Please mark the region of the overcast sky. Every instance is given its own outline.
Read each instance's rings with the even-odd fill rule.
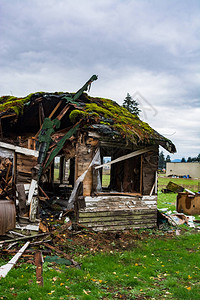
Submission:
[[[200,0],[154,0],[148,1],[140,0],[15,0],[0,0],[0,95],[24,96],[32,92],[41,91],[51,92],[60,91],[75,92],[94,74],[98,74],[98,80],[93,83],[90,93],[91,96],[98,96],[114,100],[121,104],[126,96],[127,92],[138,100],[142,111],[141,118],[162,134],[173,141],[177,148],[177,154],[171,155],[172,159],[198,155],[200,151],[200,98],[199,94],[200,72]]]

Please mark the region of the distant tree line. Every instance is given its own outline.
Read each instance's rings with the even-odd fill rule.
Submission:
[[[193,157],[192,159],[192,157],[188,157],[187,161],[186,160],[184,157],[181,159],[181,162],[196,162],[200,162],[200,152],[197,157]]]
[[[166,164],[167,162],[171,162],[171,159],[169,155],[166,156],[166,159],[162,150],[159,154],[158,168],[161,169],[166,168]],[[200,154],[198,154],[198,156],[193,158],[189,157],[188,157],[187,161],[184,157],[181,159],[181,162],[200,162]]]

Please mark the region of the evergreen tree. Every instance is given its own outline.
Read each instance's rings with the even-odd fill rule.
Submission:
[[[192,162],[192,158],[190,157],[188,157],[187,162]]]
[[[181,162],[186,162],[185,158],[183,157],[181,160]]]
[[[162,150],[159,154],[158,167],[159,169],[163,169],[165,166],[165,158]]]
[[[128,92],[127,95],[125,99],[124,98],[123,107],[125,108],[130,112],[133,114],[137,115],[138,117],[140,112],[141,111],[138,106],[139,106],[139,104],[136,100],[132,99],[132,98]]]

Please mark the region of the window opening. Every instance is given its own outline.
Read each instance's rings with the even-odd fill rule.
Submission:
[[[107,165],[109,166],[104,166],[102,169],[102,188],[108,188],[110,186],[111,174],[111,165]],[[107,163],[111,161],[111,156],[104,156],[103,159],[103,164]]]
[[[60,163],[60,157],[58,156],[56,156],[54,160],[54,182],[59,182],[59,177]]]

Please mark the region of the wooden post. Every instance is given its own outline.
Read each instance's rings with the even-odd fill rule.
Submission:
[[[42,277],[43,269],[43,259],[41,251],[37,251],[35,254],[35,255],[34,259],[35,257],[36,273],[36,277],[38,285],[43,286],[43,275]]]
[[[59,176],[59,180],[61,184],[63,183],[64,171],[64,165],[65,161],[64,156],[62,156],[60,157],[60,161]]]
[[[140,192],[142,196],[143,190],[143,155],[141,155],[141,160],[140,175]]]

